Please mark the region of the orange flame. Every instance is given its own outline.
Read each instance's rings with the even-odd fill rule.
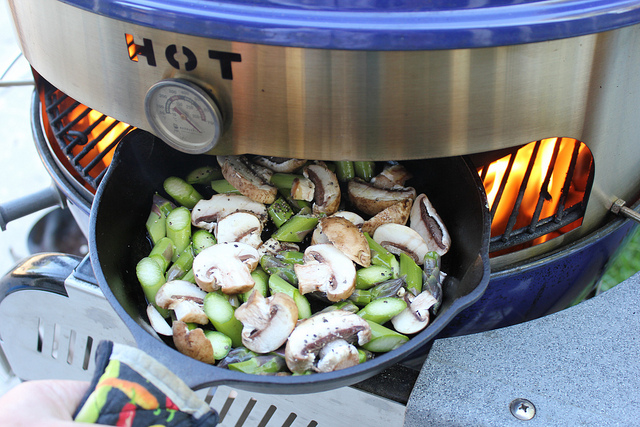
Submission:
[[[561,206],[565,209],[583,201],[586,194],[592,163],[592,156],[586,145],[579,141],[569,138],[551,138],[527,144],[515,152],[489,164],[485,173],[483,165],[478,171],[484,178],[483,182],[493,216],[491,231],[492,237],[525,227],[540,220],[553,216]],[[582,218],[555,231],[531,241],[527,246],[532,246],[547,241],[581,225]],[[514,224],[509,225],[509,217],[516,210],[517,216]],[[571,170],[572,160],[576,164],[567,186],[565,182]]]

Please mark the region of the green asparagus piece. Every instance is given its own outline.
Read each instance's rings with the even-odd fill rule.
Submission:
[[[258,291],[263,297],[267,297],[269,288],[268,286],[269,274],[266,272],[259,266],[251,273],[252,278],[253,278],[255,283],[254,287],[250,290],[240,295],[241,301],[246,302],[250,296],[254,291]]]
[[[218,180],[211,181],[210,185],[215,192],[219,194],[231,193],[236,194],[241,194],[239,190],[234,187],[225,179],[220,179]]]
[[[396,349],[409,340],[408,337],[395,331],[385,327],[377,323],[367,320],[370,326],[372,334],[371,340],[367,343],[361,346],[363,349],[377,353],[390,351]]]
[[[286,370],[287,365],[284,357],[274,353],[266,355],[260,355],[241,362],[232,363],[228,365],[228,369],[249,374],[272,374]]]
[[[370,303],[372,299],[371,294],[369,290],[359,289],[355,289],[352,294],[347,298],[354,303],[359,306],[364,306]]]
[[[198,191],[190,184],[178,177],[173,176],[166,179],[163,185],[166,192],[177,202],[181,205],[189,209],[192,209],[198,201],[202,199],[202,197]]]
[[[432,306],[430,310],[435,316],[442,302],[443,294],[442,285],[440,275],[440,269],[441,257],[436,251],[430,251],[425,255],[423,269],[424,272],[423,277],[423,290],[430,292],[432,296],[436,299],[437,303]]]
[[[190,184],[209,184],[211,181],[220,179],[223,177],[222,173],[220,169],[214,166],[203,166],[197,168],[193,170],[185,177],[185,181]]]
[[[398,277],[399,273],[399,263],[396,257],[390,252],[383,247],[378,243],[366,232],[364,232],[365,237],[369,245],[371,253],[371,263],[375,265],[382,265],[389,268],[393,271],[394,277]]]
[[[163,236],[154,246],[149,255],[149,257],[155,260],[161,268],[163,272],[167,269],[173,257],[174,250],[174,246],[173,241],[169,238]]]
[[[281,260],[286,263],[291,265],[296,264],[304,264],[304,253],[299,251],[291,250],[285,250],[279,252],[276,256],[277,259]]]
[[[293,209],[291,207],[281,196],[272,204],[267,209],[269,216],[276,226],[277,227],[281,226],[294,215]]]
[[[166,276],[166,280],[169,281],[178,279],[182,279],[188,271],[192,269],[194,257],[191,243],[185,248],[179,256],[177,260],[173,263],[167,272]]]
[[[166,318],[169,314],[168,310],[158,307],[155,301],[156,294],[161,286],[166,282],[164,272],[155,260],[149,257],[144,257],[136,264],[136,275],[146,297],[148,301],[156,307],[162,316]]]
[[[196,284],[195,276],[192,267],[182,278],[181,280],[189,281],[190,282]]]
[[[268,284],[271,295],[280,292],[287,294],[294,300],[298,309],[298,318],[301,319],[311,317],[312,313],[310,304],[306,297],[300,293],[298,289],[277,275],[270,275]]]
[[[374,322],[379,324],[383,324],[387,322],[404,310],[407,306],[407,304],[403,299],[391,297],[389,298],[380,298],[373,301],[361,309],[357,314],[366,320]]]
[[[205,296],[203,308],[207,316],[217,331],[221,332],[228,336],[232,341],[233,347],[237,347],[242,345],[241,333],[243,326],[241,322],[235,318],[234,314],[235,310],[229,302],[226,296],[221,293],[215,292],[210,292]]]
[[[399,296],[398,292],[406,285],[405,276],[398,277],[400,278],[393,279],[380,283],[369,289],[371,296],[372,300],[379,299],[377,298],[394,297]]]
[[[289,194],[292,187],[293,183],[296,178],[300,179],[301,178],[305,178],[301,175],[296,174],[280,173],[274,173],[270,178],[270,182],[279,189],[286,189]]]
[[[175,250],[172,260],[174,263],[178,258],[178,257],[191,242],[191,212],[185,207],[176,207],[167,217],[167,235],[173,242],[175,246]]]
[[[318,218],[314,216],[310,215],[297,214],[293,216],[276,231],[272,236],[276,240],[288,242],[301,242],[307,234],[313,230],[318,223]]]
[[[393,272],[391,269],[381,265],[369,265],[371,266],[357,270],[356,275],[356,289],[368,289],[377,284],[393,278]]]
[[[371,161],[354,161],[354,167],[355,175],[359,177],[368,183],[372,179],[375,173],[375,162]]]
[[[342,310],[347,311],[352,313],[356,313],[361,309],[354,302],[347,300],[341,301],[328,306],[321,310],[320,312],[327,312],[335,310]]]
[[[221,368],[226,368],[229,364],[241,362],[257,356],[259,355],[243,346],[232,348],[225,358],[220,361],[217,366]]]
[[[199,229],[194,232],[192,236],[193,248],[195,255],[197,255],[205,249],[216,244],[217,243],[216,239],[214,235],[208,231],[203,229]]]
[[[297,286],[298,283],[297,276],[295,273],[294,268],[292,264],[288,264],[271,255],[262,255],[260,262],[261,267],[270,275],[276,275],[285,280],[289,283],[293,285]]]
[[[211,343],[213,350],[213,355],[216,360],[221,360],[227,356],[232,347],[232,340],[227,336],[223,333],[218,331],[206,331],[205,336]]]
[[[418,295],[422,291],[423,271],[421,267],[417,265],[412,258],[404,253],[401,253],[399,257],[400,270],[400,275],[405,277],[407,290],[411,291],[414,295]]]
[[[352,161],[335,161],[336,169],[336,174],[339,181],[345,182],[354,178],[355,174],[354,165]]]
[[[372,352],[359,348],[356,350],[358,351],[359,359],[359,363],[363,363],[374,358],[374,356]]]
[[[176,207],[173,204],[156,193],[153,197],[152,207],[146,223],[146,227],[153,243],[157,244],[159,240],[166,236],[166,217],[170,211]]]

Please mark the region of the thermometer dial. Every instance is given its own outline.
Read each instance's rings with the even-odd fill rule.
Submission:
[[[222,116],[215,102],[208,93],[198,86],[188,81],[179,79],[166,79],[155,84],[149,89],[145,98],[145,111],[149,122],[154,132],[169,145],[181,151],[192,154],[199,154],[207,152],[213,148],[219,140],[222,133]]]

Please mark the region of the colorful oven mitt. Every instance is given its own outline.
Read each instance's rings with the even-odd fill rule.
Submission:
[[[219,416],[179,378],[164,366],[145,353],[135,348],[102,340],[96,351],[96,372],[88,392],[73,418],[78,422],[93,423],[117,426],[138,427],[171,427],[216,426]]]

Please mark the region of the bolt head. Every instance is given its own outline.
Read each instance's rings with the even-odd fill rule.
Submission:
[[[517,398],[510,403],[509,408],[513,416],[518,419],[524,421],[531,420],[535,415],[536,409],[532,402],[526,399],[522,398]]]

